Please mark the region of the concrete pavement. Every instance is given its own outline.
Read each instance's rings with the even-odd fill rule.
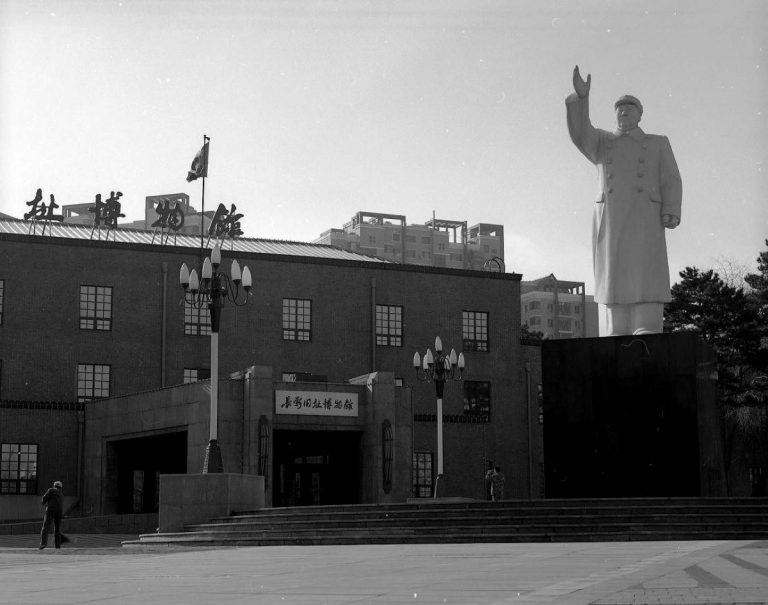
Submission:
[[[247,547],[220,549],[125,549],[83,538],[58,550],[37,551],[34,535],[30,546],[10,545],[4,535],[0,541],[0,603],[24,604],[127,603],[187,604],[194,603],[254,603],[260,605],[408,604],[505,605],[520,604],[599,605],[634,604],[690,605],[707,604],[749,605],[768,603],[768,542],[738,541],[400,545]]]

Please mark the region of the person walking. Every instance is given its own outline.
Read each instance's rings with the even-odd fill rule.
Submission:
[[[494,470],[491,476],[491,496],[493,501],[501,501],[504,497],[504,486],[505,478],[499,466],[495,466]]]
[[[62,543],[61,522],[63,511],[64,499],[62,490],[63,488],[62,482],[57,480],[53,484],[53,486],[46,491],[41,500],[41,504],[45,506],[45,513],[44,520],[41,532],[41,540],[38,549],[42,550],[47,546],[49,533],[52,525],[54,532],[54,545],[56,549],[60,548]]]

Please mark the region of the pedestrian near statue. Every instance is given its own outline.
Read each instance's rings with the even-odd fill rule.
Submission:
[[[492,500],[491,487],[491,480],[494,470],[494,466],[492,461],[488,461],[488,467],[484,479],[485,483],[486,499],[488,500]]]
[[[61,527],[61,522],[63,511],[64,499],[62,490],[63,488],[62,482],[57,480],[53,484],[53,486],[46,491],[41,500],[41,504],[45,506],[45,513],[44,520],[41,532],[41,540],[38,548],[41,550],[47,546],[49,533],[53,524],[54,536],[54,545],[57,549],[61,547],[62,540]]]
[[[491,497],[493,501],[501,501],[504,497],[504,489],[505,477],[499,466],[495,466],[492,474],[491,475]]]
[[[566,98],[567,124],[572,141],[585,157],[598,168],[598,190],[595,202],[592,239],[595,286],[595,299],[602,307],[601,336],[658,333],[663,331],[663,304],[671,300],[665,229],[673,229],[680,224],[682,193],[682,182],[669,140],[666,136],[646,134],[638,125],[643,114],[643,106],[635,96],[624,95],[614,103],[618,126],[613,133],[593,127],[589,115],[590,74],[584,81],[577,65],[573,72],[573,92]]]

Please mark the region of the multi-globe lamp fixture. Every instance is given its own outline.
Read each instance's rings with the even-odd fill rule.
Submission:
[[[444,385],[449,380],[462,381],[465,367],[465,359],[463,353],[456,354],[455,349],[451,349],[450,354],[443,354],[443,346],[439,335],[435,340],[435,354],[428,348],[422,359],[417,351],[413,358],[413,364],[418,380],[423,381],[434,381],[437,403],[437,475],[435,483],[433,497],[437,497],[439,480],[443,477],[443,433],[442,426]]]
[[[204,258],[199,277],[196,269],[189,270],[184,262],[180,269],[180,284],[184,291],[185,300],[187,304],[199,309],[207,306],[210,312],[211,334],[210,418],[209,441],[206,451],[203,473],[223,473],[223,463],[217,435],[218,405],[218,354],[220,318],[222,309],[228,301],[237,306],[244,306],[248,301],[252,281],[250,269],[246,266],[241,269],[237,260],[231,260],[230,275],[219,271],[221,263],[221,250],[218,242],[211,252],[210,257]]]

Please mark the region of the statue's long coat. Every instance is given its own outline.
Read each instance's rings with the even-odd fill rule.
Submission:
[[[677,165],[667,137],[646,134],[639,127],[627,134],[613,133],[592,127],[589,117],[588,97],[580,98],[575,93],[566,98],[567,121],[571,139],[581,152],[597,167],[599,188],[595,203],[593,226],[593,255],[596,302],[604,304],[664,303],[670,301],[670,285],[665,233],[661,218],[664,213],[680,218],[682,194],[682,185]]]

